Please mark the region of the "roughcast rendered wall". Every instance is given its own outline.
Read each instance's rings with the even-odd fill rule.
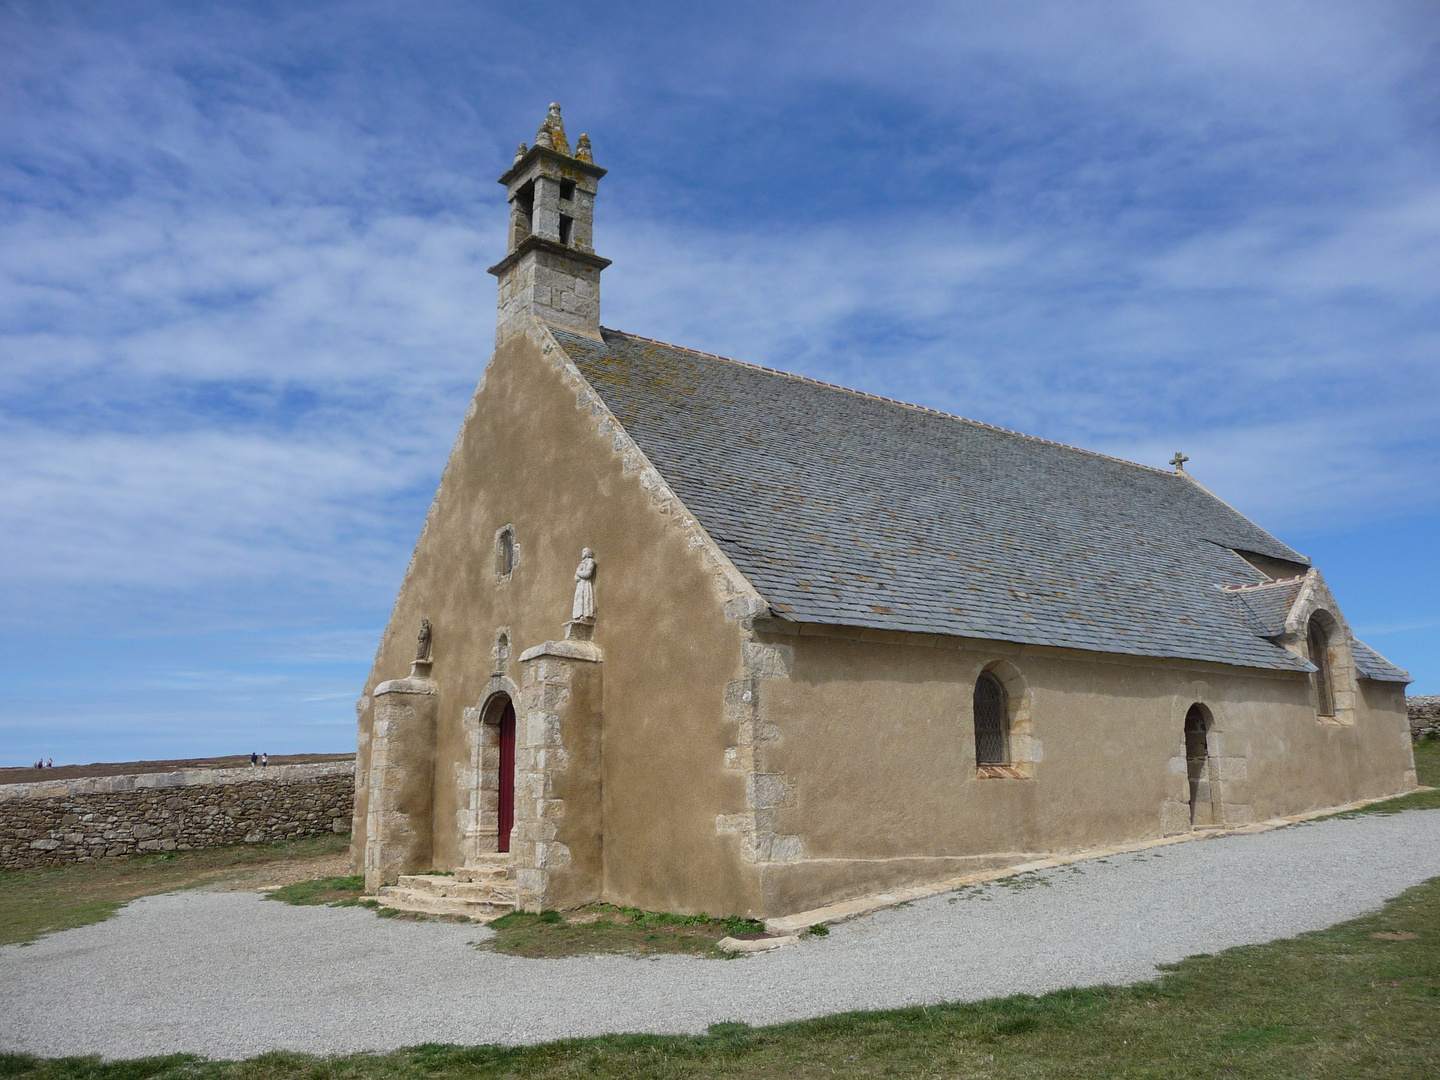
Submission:
[[[771,810],[775,832],[798,838],[786,860],[764,866],[765,913],[786,913],[844,897],[1014,862],[1019,856],[1075,850],[1190,830],[1183,721],[1191,705],[1200,703],[1211,718],[1208,769],[1215,810],[1200,823],[1236,825],[1408,790],[1416,781],[1401,686],[1362,680],[1353,725],[1317,719],[1305,676],[1145,658],[1097,656],[1044,647],[814,627],[766,637],[794,649],[788,677],[764,680],[759,692],[771,736],[765,748],[766,770],[782,794]],[[976,762],[972,698],[975,679],[988,668],[1001,678],[1010,696],[1011,720],[1024,732],[1012,741],[1013,769],[981,769]]]
[[[725,749],[736,740],[724,713],[726,686],[739,675],[742,629],[727,613],[723,568],[707,560],[704,539],[600,403],[537,324],[534,334],[518,334],[496,350],[461,428],[358,706],[359,781],[352,844],[357,867],[365,853],[376,686],[407,675],[422,617],[433,625],[433,680],[436,691],[430,866],[456,868],[495,849],[493,769],[485,764],[495,694],[505,692],[519,707],[522,653],[564,635],[573,608],[574,573],[584,547],[596,552],[598,613],[593,640],[604,656],[603,729],[600,766],[603,825],[603,898],[657,910],[735,913],[754,909],[754,872],[734,859],[734,839],[717,833],[716,816],[745,808],[745,777],[725,767]],[[503,574],[497,560],[497,539],[508,529],[515,549],[513,569]],[[547,792],[545,812],[566,812],[566,795]]]

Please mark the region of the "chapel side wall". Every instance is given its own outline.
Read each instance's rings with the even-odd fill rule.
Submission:
[[[1413,747],[1404,706],[1404,684],[1357,680],[1358,691],[1352,723],[1338,724],[1314,719],[1314,698],[1308,678],[1298,681],[1298,699],[1292,702],[1297,719],[1283,727],[1267,722],[1268,717],[1254,709],[1242,710],[1250,751],[1257,765],[1247,770],[1252,804],[1258,820],[1393,794],[1415,785]]]
[[[799,635],[767,638],[795,648],[790,677],[765,681],[760,693],[775,736],[767,747],[767,768],[784,780],[785,805],[774,811],[774,831],[799,837],[800,855],[792,864],[767,868],[767,914],[985,866],[985,857],[1074,850],[1174,833],[1176,800],[1186,799],[1183,723],[1190,704],[1202,702],[1214,716],[1210,766],[1227,825],[1244,823],[1406,790],[1414,781],[1401,697],[1378,684],[1365,682],[1353,727],[1317,721],[1305,676],[1166,661],[1084,656],[1028,646],[932,639],[925,646]],[[1032,779],[976,777],[972,698],[976,676],[999,660],[1024,682],[1033,743]]]
[[[432,678],[438,689],[433,816],[433,863],[439,868],[463,865],[483,820],[493,839],[494,788],[476,794],[480,710],[492,689],[504,685],[518,702],[521,652],[562,635],[572,607],[575,568],[583,546],[593,548],[598,559],[596,644],[604,654],[602,739],[604,898],[663,911],[736,911],[751,905],[752,884],[715,828],[716,811],[744,803],[744,779],[724,770],[724,694],[740,663],[740,627],[727,618],[711,570],[698,558],[683,524],[657,511],[652,497],[589,405],[576,406],[584,384],[561,368],[559,349],[541,353],[549,338],[540,329],[513,337],[496,350],[463,424],[360,701],[359,739],[364,762],[376,685],[408,674],[421,617],[433,623]],[[495,537],[507,525],[513,526],[517,555],[509,580],[496,578]],[[502,629],[508,636],[508,659],[497,659],[496,636]],[[356,821],[364,823],[365,806],[357,799]]]

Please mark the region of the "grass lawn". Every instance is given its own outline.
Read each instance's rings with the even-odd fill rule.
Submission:
[[[1131,987],[1062,991],[1039,997],[1020,996],[971,1004],[847,1014],[762,1028],[726,1023],[699,1037],[609,1036],[519,1048],[423,1046],[394,1053],[331,1058],[275,1053],[241,1062],[213,1062],[186,1056],[103,1063],[95,1059],[40,1059],[0,1055],[0,1076],[55,1080],[129,1080],[191,1077],[229,1080],[443,1078],[571,1078],[968,1077],[1074,1080],[1128,1078],[1310,1079],[1320,1077],[1426,1078],[1440,1077],[1440,879],[1409,890],[1377,913],[1297,938],[1186,959],[1155,981]]]
[[[532,959],[602,953],[644,954],[681,953],[719,958],[728,956],[714,947],[725,936],[764,933],[762,922],[740,918],[720,919],[700,915],[686,916],[596,904],[570,912],[545,912],[538,915],[516,912],[490,923],[497,936],[479,947]]]
[[[241,879],[259,872],[272,872],[282,864],[297,863],[302,865],[348,852],[349,836],[329,833],[293,841],[229,846],[204,850],[111,858],[53,868],[0,871],[0,945],[30,941],[42,935],[109,919],[131,899],[188,887]]]
[[[640,955],[676,953],[722,958],[729,957],[714,947],[726,935],[757,934],[765,931],[762,922],[741,918],[722,919],[651,912],[605,904],[592,904],[569,912],[547,911],[537,914],[514,912],[489,923],[496,934],[477,947],[513,955],[538,959],[602,953]],[[423,918],[383,907],[381,903],[363,898],[363,877],[336,877],[296,883],[269,893],[267,898],[295,904],[361,905],[375,909],[379,916]]]
[[[340,876],[309,880],[286,885],[267,894],[267,899],[276,900],[302,906],[313,905],[353,906],[361,902],[364,878],[358,876]]]
[[[0,1076],[55,1080],[166,1080],[170,1078],[358,1080],[465,1077],[528,1080],[572,1078],[966,1077],[1086,1080],[1185,1078],[1432,1078],[1440,1076],[1440,878],[1404,892],[1377,913],[1296,938],[1186,959],[1149,983],[880,1012],[854,1013],[757,1029],[738,1024],[717,1024],[704,1036],[609,1036],[518,1048],[423,1046],[393,1053],[325,1058],[279,1052],[240,1062],[214,1062],[186,1055],[108,1063],[93,1058],[51,1059],[0,1055]],[[235,874],[241,862],[296,857],[277,846],[126,860],[65,869],[0,875],[0,930],[9,942],[94,918],[85,905],[109,904],[101,918],[125,899]],[[515,916],[499,931],[518,955],[551,955],[565,935],[652,934],[665,918],[613,909],[589,924],[555,915]],[[279,899],[311,903],[350,902],[359,893],[354,878],[298,883]],[[1415,748],[1420,782],[1440,787],[1440,740]],[[1440,806],[1440,791],[1403,797],[1363,813]],[[705,935],[670,916],[667,934]],[[17,885],[30,899],[18,903],[11,897]],[[341,847],[343,838],[315,838]]]

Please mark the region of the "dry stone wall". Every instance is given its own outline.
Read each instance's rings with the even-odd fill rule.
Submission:
[[[1440,738],[1440,695],[1407,696],[1407,708],[1412,737],[1418,739],[1424,736]]]
[[[314,764],[170,772],[0,785],[0,869],[61,865],[100,857],[202,848],[294,838],[331,831],[342,834],[350,829],[354,796],[354,761],[339,761]]]

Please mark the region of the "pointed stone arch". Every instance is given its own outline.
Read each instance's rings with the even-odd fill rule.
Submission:
[[[1358,685],[1351,645],[1352,636],[1340,608],[1317,569],[1312,569],[1306,575],[1305,582],[1286,620],[1286,631],[1280,643],[1290,651],[1309,661],[1314,669],[1309,678],[1310,700],[1318,722],[1345,725],[1354,725]]]

